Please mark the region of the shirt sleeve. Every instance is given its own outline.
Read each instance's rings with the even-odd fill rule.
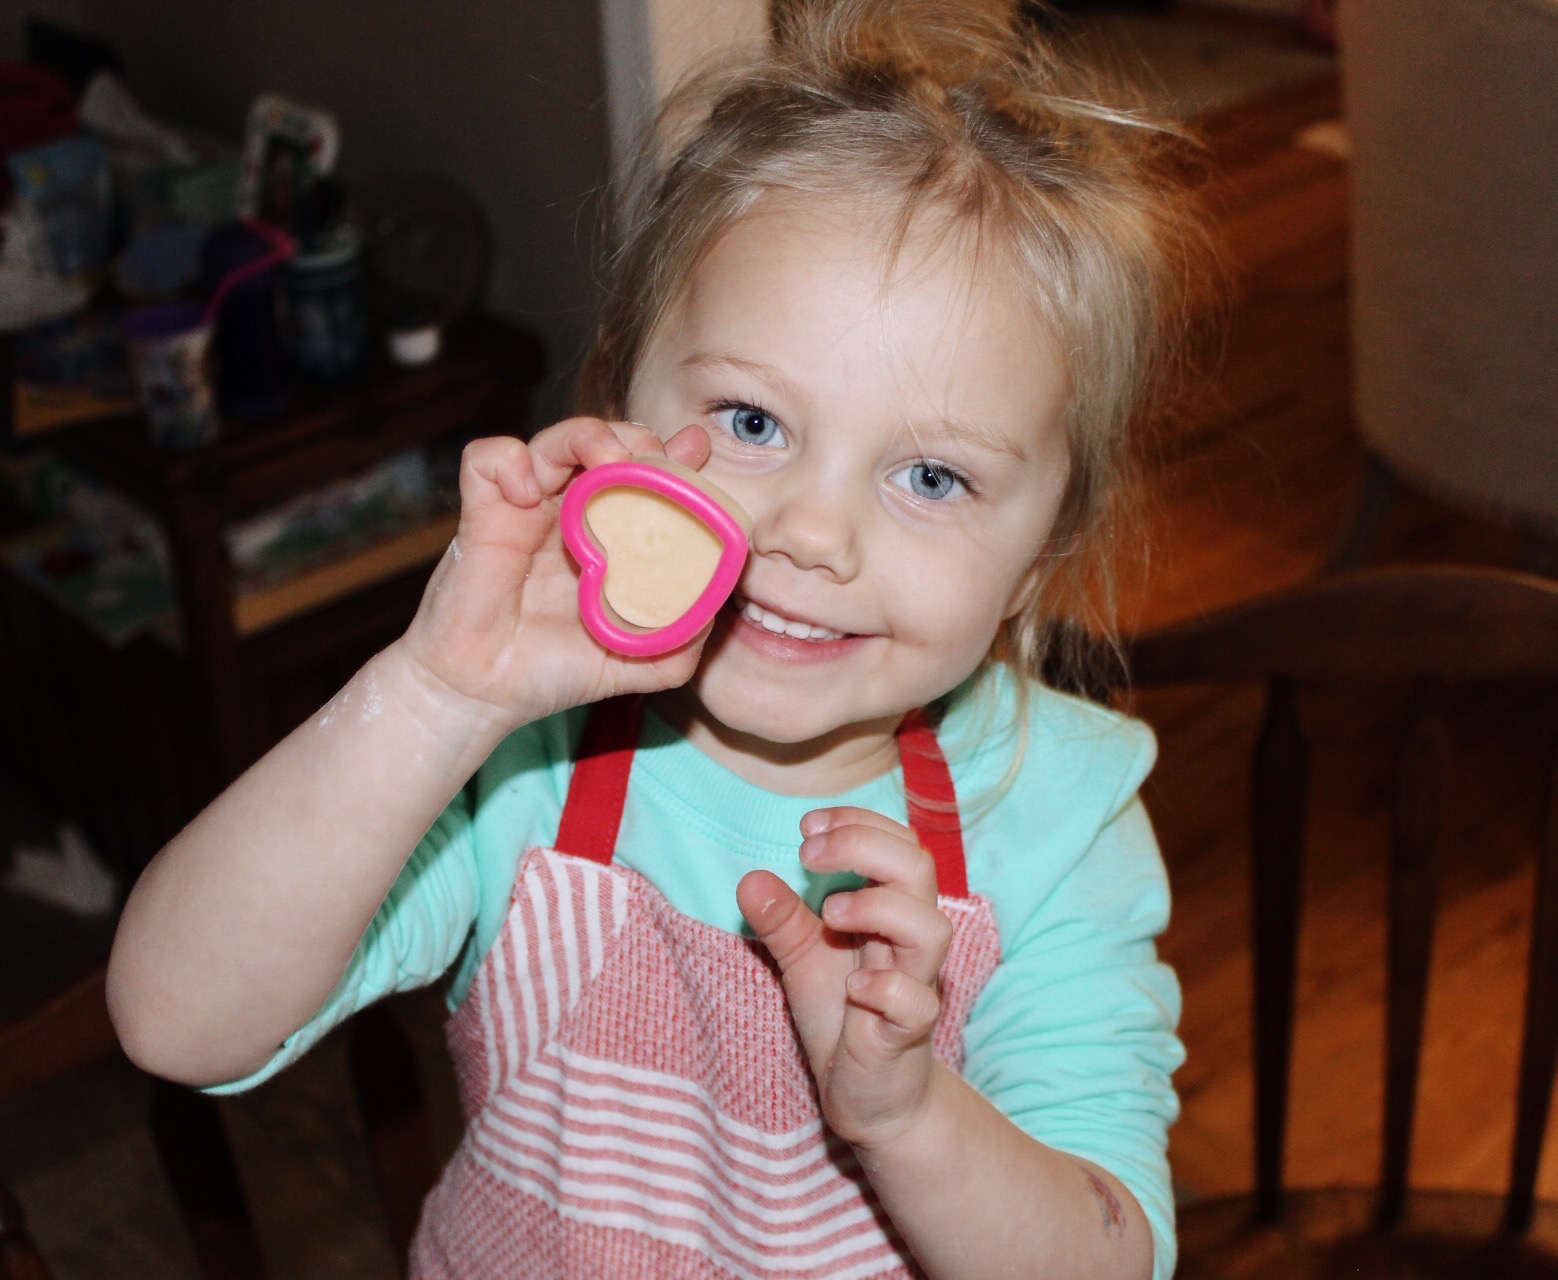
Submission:
[[[1137,789],[1155,754],[1150,732],[1130,722],[1121,722],[1134,746],[1122,780],[1117,755],[1113,775],[1117,786],[1101,788],[1103,822],[1003,945],[1003,958],[974,1008],[965,1035],[967,1079],[1027,1133],[1045,1144],[1088,1160],[1113,1173],[1137,1198],[1153,1231],[1155,1280],[1168,1280],[1175,1266],[1174,1208],[1166,1152],[1167,1130],[1179,1111],[1170,1076],[1184,1058],[1175,1030],[1180,1012],[1179,986],[1171,970],[1157,959],[1155,940],[1167,924],[1169,901],[1166,873]]]
[[[289,1066],[353,1014],[387,995],[434,983],[449,970],[465,946],[477,914],[479,886],[470,809],[464,792],[451,802],[416,847],[361,939],[339,983],[316,1015],[282,1043],[269,1061],[246,1078],[207,1088],[209,1094],[231,1094],[251,1089]]]

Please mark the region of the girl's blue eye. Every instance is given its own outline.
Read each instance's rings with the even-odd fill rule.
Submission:
[[[891,478],[894,482],[907,489],[919,498],[936,501],[969,493],[971,489],[970,483],[962,473],[945,464],[922,459],[895,472]]]
[[[782,429],[776,419],[764,410],[749,405],[735,404],[718,407],[714,415],[720,424],[734,439],[743,443],[760,446],[785,443]]]

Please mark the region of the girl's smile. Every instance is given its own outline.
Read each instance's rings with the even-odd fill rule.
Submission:
[[[743,644],[775,661],[799,664],[824,663],[841,659],[868,641],[868,637],[855,633],[849,633],[785,616],[738,597],[733,602],[735,606],[728,624],[732,642]]]
[[[795,619],[789,619],[754,602],[736,597],[734,601],[738,615],[745,621],[763,629],[770,634],[781,635],[805,641],[837,641],[845,638],[845,634],[823,626]]]
[[[691,421],[703,425],[713,445],[704,473],[738,499],[753,517],[752,552],[732,606],[724,612],[691,684],[663,697],[693,742],[736,772],[775,791],[832,794],[892,766],[893,734],[904,712],[950,692],[983,661],[1002,621],[1017,610],[1029,589],[1068,474],[1064,423],[1069,387],[1064,361],[1034,305],[988,257],[978,270],[969,246],[933,213],[924,214],[893,261],[883,258],[883,224],[840,199],[797,206],[768,197],[715,243],[654,335],[629,393],[628,415],[668,436]]]

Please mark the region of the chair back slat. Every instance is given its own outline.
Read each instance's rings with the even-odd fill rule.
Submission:
[[[1396,760],[1390,865],[1384,1138],[1377,1213],[1385,1223],[1399,1218],[1405,1199],[1437,898],[1438,804],[1448,776],[1447,686],[1455,681],[1518,680],[1558,687],[1558,581],[1492,568],[1437,566],[1384,568],[1338,574],[1185,622],[1139,634],[1125,645],[1131,686],[1265,682],[1269,692],[1253,761],[1252,820],[1257,1216],[1272,1219],[1280,1210],[1294,1015],[1308,753],[1297,710],[1297,686],[1411,682],[1418,690]],[[1528,989],[1506,1226],[1521,1231],[1531,1223],[1536,1175],[1558,1067],[1558,763],[1555,759],[1539,861],[1530,948]]]
[[[1420,681],[1396,760],[1388,897],[1386,1035],[1382,1160],[1377,1217],[1382,1226],[1398,1222],[1404,1209],[1437,897],[1437,837],[1440,824],[1440,798],[1446,774],[1448,743],[1441,682],[1434,678]]]
[[[1406,678],[1434,675],[1481,679],[1558,677],[1558,582],[1528,574],[1490,569],[1437,566],[1366,570],[1323,579],[1144,635],[1128,646],[1133,681],[1142,685],[1288,677],[1299,679]]]
[[[1254,973],[1255,1104],[1257,1213],[1266,1220],[1276,1217],[1281,1205],[1298,942],[1308,767],[1308,751],[1297,712],[1293,682],[1279,678],[1271,682],[1253,759],[1251,822],[1253,861],[1251,878]]]
[[[1517,1100],[1516,1128],[1504,1224],[1507,1230],[1519,1232],[1529,1228],[1534,1208],[1536,1180],[1558,1066],[1558,753],[1554,756],[1547,798],[1545,829],[1538,862],[1534,906],[1529,943],[1528,982]]]

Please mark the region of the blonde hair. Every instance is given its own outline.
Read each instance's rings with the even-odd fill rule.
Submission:
[[[1130,468],[1133,430],[1159,413],[1178,366],[1199,223],[1174,176],[1184,154],[1182,133],[1132,112],[1103,105],[1085,80],[1007,7],[914,0],[814,0],[782,9],[768,52],[739,67],[707,71],[668,101],[638,195],[624,212],[621,246],[610,267],[604,314],[579,379],[580,411],[622,416],[640,357],[695,269],[722,233],[766,195],[868,198],[889,213],[894,253],[927,210],[971,226],[976,253],[993,251],[1024,287],[1065,354],[1072,387],[1067,426],[1072,466],[1033,596],[1000,632],[990,658],[1029,676],[1059,673],[1062,682],[1085,682],[1098,644],[1069,645],[1068,617],[1113,644],[1112,504]]]

